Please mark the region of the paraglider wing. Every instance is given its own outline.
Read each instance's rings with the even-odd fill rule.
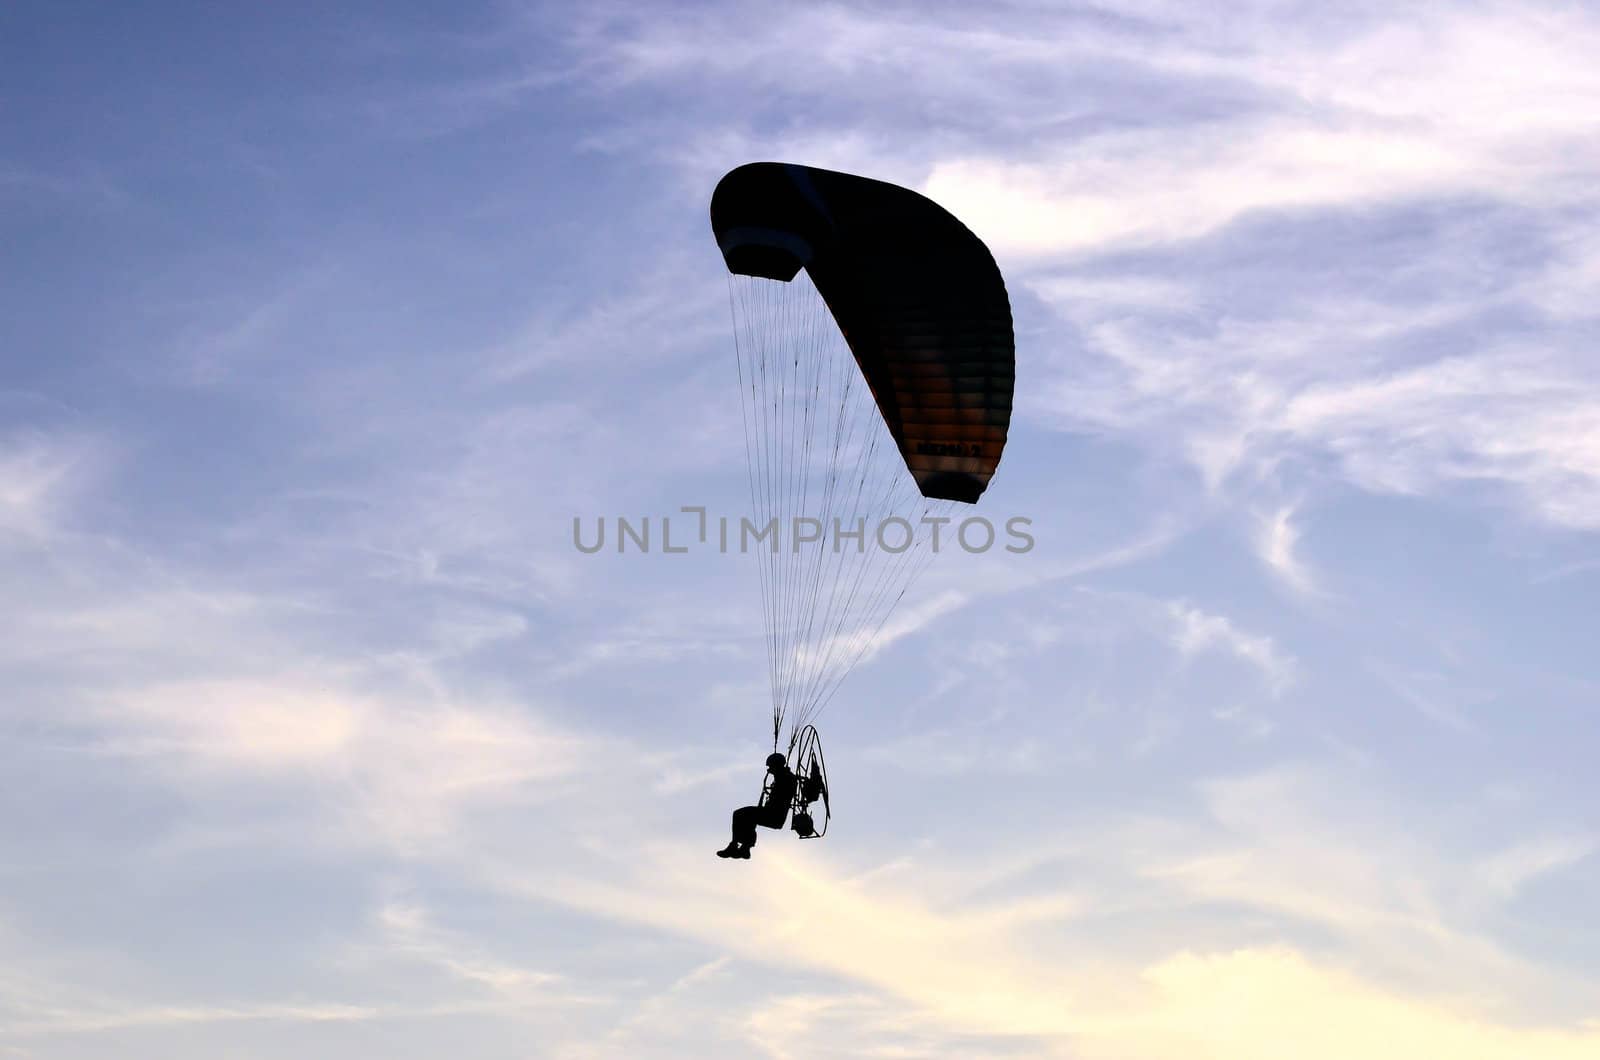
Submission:
[[[1014,387],[1014,339],[1009,302],[1001,274],[985,245],[953,215],[927,198],[902,187],[857,176],[792,164],[763,162],[737,167],[721,179],[710,202],[712,226],[730,273],[789,282],[804,267],[844,335],[906,465],[924,497],[972,503],[984,492],[1000,460],[1009,427]]]

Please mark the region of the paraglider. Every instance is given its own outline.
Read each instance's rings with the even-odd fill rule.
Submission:
[[[1002,455],[1010,423],[1015,374],[1012,316],[1003,278],[985,244],[954,216],[924,196],[894,184],[795,164],[760,162],[739,166],[720,179],[710,202],[711,225],[728,270],[751,502],[762,544],[756,550],[772,701],[772,754],[762,802],[735,821],[736,840],[722,856],[748,857],[748,845],[736,839],[789,812],[801,837],[821,836],[831,815],[820,745],[810,721],[826,706],[847,674],[878,646],[892,611],[938,549],[938,532],[958,505],[973,505],[985,491]],[[811,810],[822,802],[822,831]]]
[[[780,830],[792,814],[791,828],[803,839],[823,837],[831,816],[830,797],[819,738],[814,727],[808,726],[797,736],[791,755],[798,769],[790,769],[789,757],[775,751],[766,758],[767,773],[760,798],[755,805],[742,807],[733,812],[731,825],[732,833],[729,844],[717,852],[718,857],[748,859],[757,839],[757,826]],[[821,829],[812,811],[813,804],[821,801]]]

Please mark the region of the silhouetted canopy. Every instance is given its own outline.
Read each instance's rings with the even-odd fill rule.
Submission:
[[[895,185],[848,174],[784,163],[758,162],[737,167],[721,179],[711,199],[711,224],[730,273],[788,282],[804,267],[842,332],[922,496],[974,504],[986,488],[1006,443],[1014,388],[1014,339],[1010,306],[1001,274],[986,246],[953,215],[924,196]]]

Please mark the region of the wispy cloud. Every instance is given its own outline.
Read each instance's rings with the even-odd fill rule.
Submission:
[[[303,792],[311,798],[300,810],[359,836],[407,848],[447,838],[458,819],[475,806],[513,804],[538,798],[541,785],[571,777],[587,754],[578,739],[532,719],[511,706],[397,701],[281,681],[222,680],[162,683],[109,697],[100,721],[107,735],[100,752],[140,759],[152,770],[173,770],[180,783],[209,786],[247,781]]]
[[[55,1014],[35,1013],[7,1026],[9,1034],[26,1039],[39,1036],[93,1034],[155,1028],[169,1029],[195,1025],[265,1022],[307,1023],[311,1024],[370,1021],[380,1016],[380,1010],[358,1005],[277,1003],[207,1006],[147,1004],[141,1005],[113,1001],[96,1005],[77,998],[68,1011]]]
[[[1216,647],[1256,667],[1275,694],[1285,691],[1295,680],[1295,664],[1293,659],[1281,653],[1270,637],[1241,631],[1225,616],[1210,614],[1190,605],[1181,602],[1169,604],[1169,612],[1175,625],[1174,642],[1181,653],[1188,657]]]
[[[603,356],[609,373],[638,370],[642,364],[673,359],[724,337],[727,331],[727,296],[723,282],[713,274],[706,275],[687,259],[661,266],[635,288],[597,301],[588,299],[564,311],[550,306],[522,327],[517,335],[497,348],[479,355],[485,376],[498,386],[536,372],[545,377],[562,372],[590,372],[595,356]],[[691,275],[701,282],[685,282]]]
[[[1356,822],[1333,841],[1324,818],[1352,789],[1312,775],[1276,772],[1214,783],[1204,788],[1205,823],[1146,819],[1072,838],[1050,827],[1032,847],[1033,864],[1087,853],[1122,882],[1086,875],[1075,892],[1009,902],[996,911],[959,897],[1016,871],[1011,862],[978,870],[924,852],[908,870],[918,885],[912,894],[906,872],[863,876],[765,844],[735,879],[721,879],[668,845],[646,844],[617,880],[604,886],[503,874],[500,885],[559,900],[592,913],[629,918],[696,937],[741,956],[810,967],[901,999],[926,1033],[1039,1035],[1039,1049],[1060,1048],[1087,1055],[1168,1056],[1175,1040],[1204,1043],[1219,1054],[1266,1055],[1305,1021],[1352,1019],[1348,1034],[1326,1045],[1326,1056],[1383,1050],[1394,1033],[1419,1042],[1470,1043],[1466,1056],[1580,1056],[1597,1045],[1596,1030],[1517,1028],[1462,1002],[1438,1000],[1450,982],[1515,991],[1548,979],[1535,968],[1450,923],[1448,862],[1430,853],[1402,854],[1407,841],[1375,816],[1377,803],[1359,798]],[[1274,943],[1208,951],[1165,928],[1174,902],[1236,902],[1281,924]],[[1143,961],[1107,963],[1095,956],[1091,926],[1145,907],[1166,952]],[[815,1027],[840,1006],[874,1011],[873,1001],[825,993],[771,1009],[758,1026]],[[1383,971],[1369,978],[1290,942],[1304,923],[1332,929]],[[1235,1016],[1222,1026],[1200,1015],[1220,1005]],[[1450,960],[1454,973],[1439,974],[1440,960]]]
[[[21,534],[36,538],[51,531],[78,489],[91,479],[103,461],[102,448],[84,435],[15,431],[0,439],[0,531]]]
[[[1498,898],[1505,899],[1515,896],[1534,880],[1581,862],[1600,849],[1600,839],[1593,835],[1551,835],[1518,843],[1480,862],[1478,872],[1484,886]]]
[[[1297,395],[1284,410],[1284,426],[1297,436],[1328,441],[1355,479],[1377,490],[1406,493],[1421,492],[1453,480],[1488,479],[1506,482],[1526,495],[1536,515],[1557,524],[1580,528],[1600,527],[1600,441],[1594,434],[1600,415],[1600,392],[1577,363],[1566,367],[1546,355],[1514,351],[1445,361],[1376,380],[1324,385]]]
[[[1315,584],[1309,570],[1295,550],[1301,534],[1293,520],[1296,510],[1293,506],[1284,506],[1262,519],[1257,538],[1258,551],[1264,563],[1291,588],[1300,593],[1315,593]]]
[[[437,967],[454,979],[515,1005],[563,1003],[570,1004],[577,1000],[562,985],[566,977],[557,973],[515,965],[485,954],[472,940],[464,939],[433,924],[425,908],[413,902],[390,900],[377,911],[385,954]]]

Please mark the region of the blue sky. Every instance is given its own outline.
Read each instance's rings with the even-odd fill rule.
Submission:
[[[0,958],[0,1057],[554,1056],[1541,1057],[1600,1057],[1595,617],[1600,596],[1600,196],[1600,16],[1577,4],[1231,4],[1226,18],[1162,0],[1124,4],[810,5],[10,5],[0,24]],[[571,519],[742,508],[746,485],[724,274],[705,215],[718,176],[749,159],[794,160],[907,184],[960,215],[992,248],[1008,280],[1017,325],[1019,400],[1009,448],[983,508],[1034,520],[1033,553],[942,556],[907,597],[891,636],[822,715],[840,816],[822,844],[771,836],[748,864],[715,860],[731,808],[754,794],[769,716],[755,571],[732,556],[578,554]]]

